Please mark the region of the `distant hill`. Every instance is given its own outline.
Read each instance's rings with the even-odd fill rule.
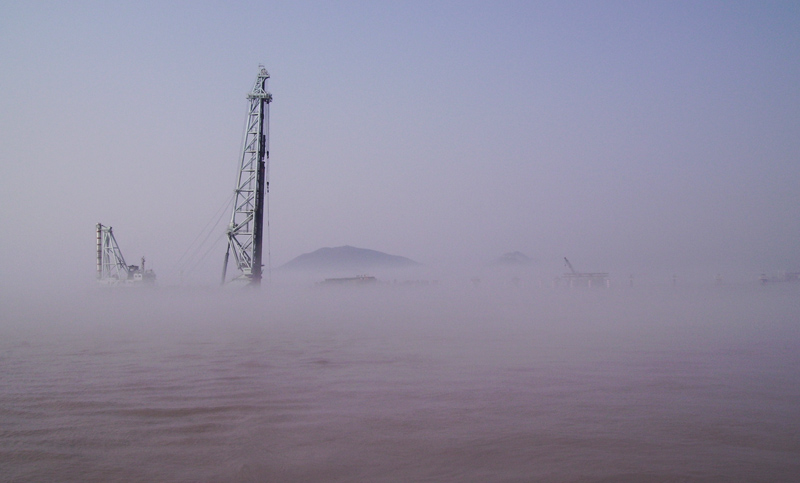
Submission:
[[[527,266],[532,264],[533,260],[524,254],[518,251],[507,253],[492,261],[490,265],[495,266],[503,266],[507,267],[518,266]]]
[[[416,267],[422,265],[405,257],[386,254],[379,251],[348,246],[328,247],[298,256],[280,267],[283,270],[340,272],[344,271],[353,272],[361,272],[379,269],[392,269]]]

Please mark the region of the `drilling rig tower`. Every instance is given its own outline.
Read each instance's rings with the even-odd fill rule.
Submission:
[[[105,286],[126,286],[149,285],[155,284],[156,278],[154,271],[150,269],[146,270],[144,256],[141,260],[141,265],[128,265],[125,260],[114,236],[112,227],[98,223],[96,227],[97,239],[97,264],[96,273],[98,283]]]
[[[270,77],[265,67],[261,64],[253,89],[247,96],[249,108],[246,120],[246,130],[234,196],[234,201],[230,224],[227,229],[228,244],[225,256],[221,282],[225,285],[229,256],[232,250],[239,275],[232,280],[256,287],[260,286],[262,275],[262,250],[264,226],[264,199],[269,190],[268,166],[269,162],[269,106],[273,97],[267,90],[267,81]]]

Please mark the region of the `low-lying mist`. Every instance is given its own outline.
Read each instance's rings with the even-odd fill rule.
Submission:
[[[5,437],[0,440],[0,480],[110,481],[497,481],[531,479],[538,481],[691,481],[789,481],[797,472],[800,388],[800,306],[797,285],[584,288],[430,284],[377,284],[354,286],[264,284],[259,290],[156,288],[150,289],[93,289],[69,296],[38,293],[3,299],[0,323],[0,413]]]
[[[775,286],[739,285],[723,286],[584,288],[547,287],[414,285],[380,284],[360,286],[294,286],[265,283],[260,289],[155,287],[149,289],[99,288],[71,294],[29,293],[4,302],[1,330],[6,348],[24,340],[31,345],[54,337],[61,344],[100,344],[112,338],[155,338],[164,343],[178,343],[195,337],[212,342],[261,339],[268,341],[297,338],[327,340],[372,339],[391,344],[408,337],[406,350],[432,353],[462,349],[473,361],[522,357],[584,357],[590,351],[602,351],[606,356],[617,351],[702,350],[729,350],[741,347],[755,348],[769,340],[791,346],[800,336],[800,306],[797,285]]]

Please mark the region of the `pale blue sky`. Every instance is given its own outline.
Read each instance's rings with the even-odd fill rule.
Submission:
[[[0,203],[4,229],[0,257],[0,283],[6,286],[44,276],[59,281],[93,279],[95,222],[113,225],[124,254],[133,261],[144,253],[163,280],[175,279],[174,263],[232,190],[247,100],[259,62],[271,72],[271,225],[273,266],[320,247],[348,244],[403,255],[441,269],[479,264],[515,249],[539,260],[542,274],[558,274],[565,254],[581,269],[643,274],[700,273],[747,277],[765,271],[800,268],[800,4],[792,2],[0,2]],[[197,277],[215,279],[225,249],[221,244]]]

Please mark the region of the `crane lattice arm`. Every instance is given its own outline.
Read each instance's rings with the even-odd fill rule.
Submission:
[[[247,127],[234,196],[233,210],[227,231],[228,243],[222,275],[222,283],[225,283],[228,262],[231,251],[240,274],[237,278],[246,281],[248,285],[259,286],[262,276],[262,247],[264,222],[264,197],[269,191],[268,169],[269,155],[269,105],[273,97],[267,90],[267,81],[270,77],[264,66],[260,66],[254,87],[247,97],[249,104],[247,119]]]
[[[98,281],[125,280],[129,278],[129,269],[113,234],[112,227],[103,225],[99,223],[96,225],[97,231],[97,277]]]

